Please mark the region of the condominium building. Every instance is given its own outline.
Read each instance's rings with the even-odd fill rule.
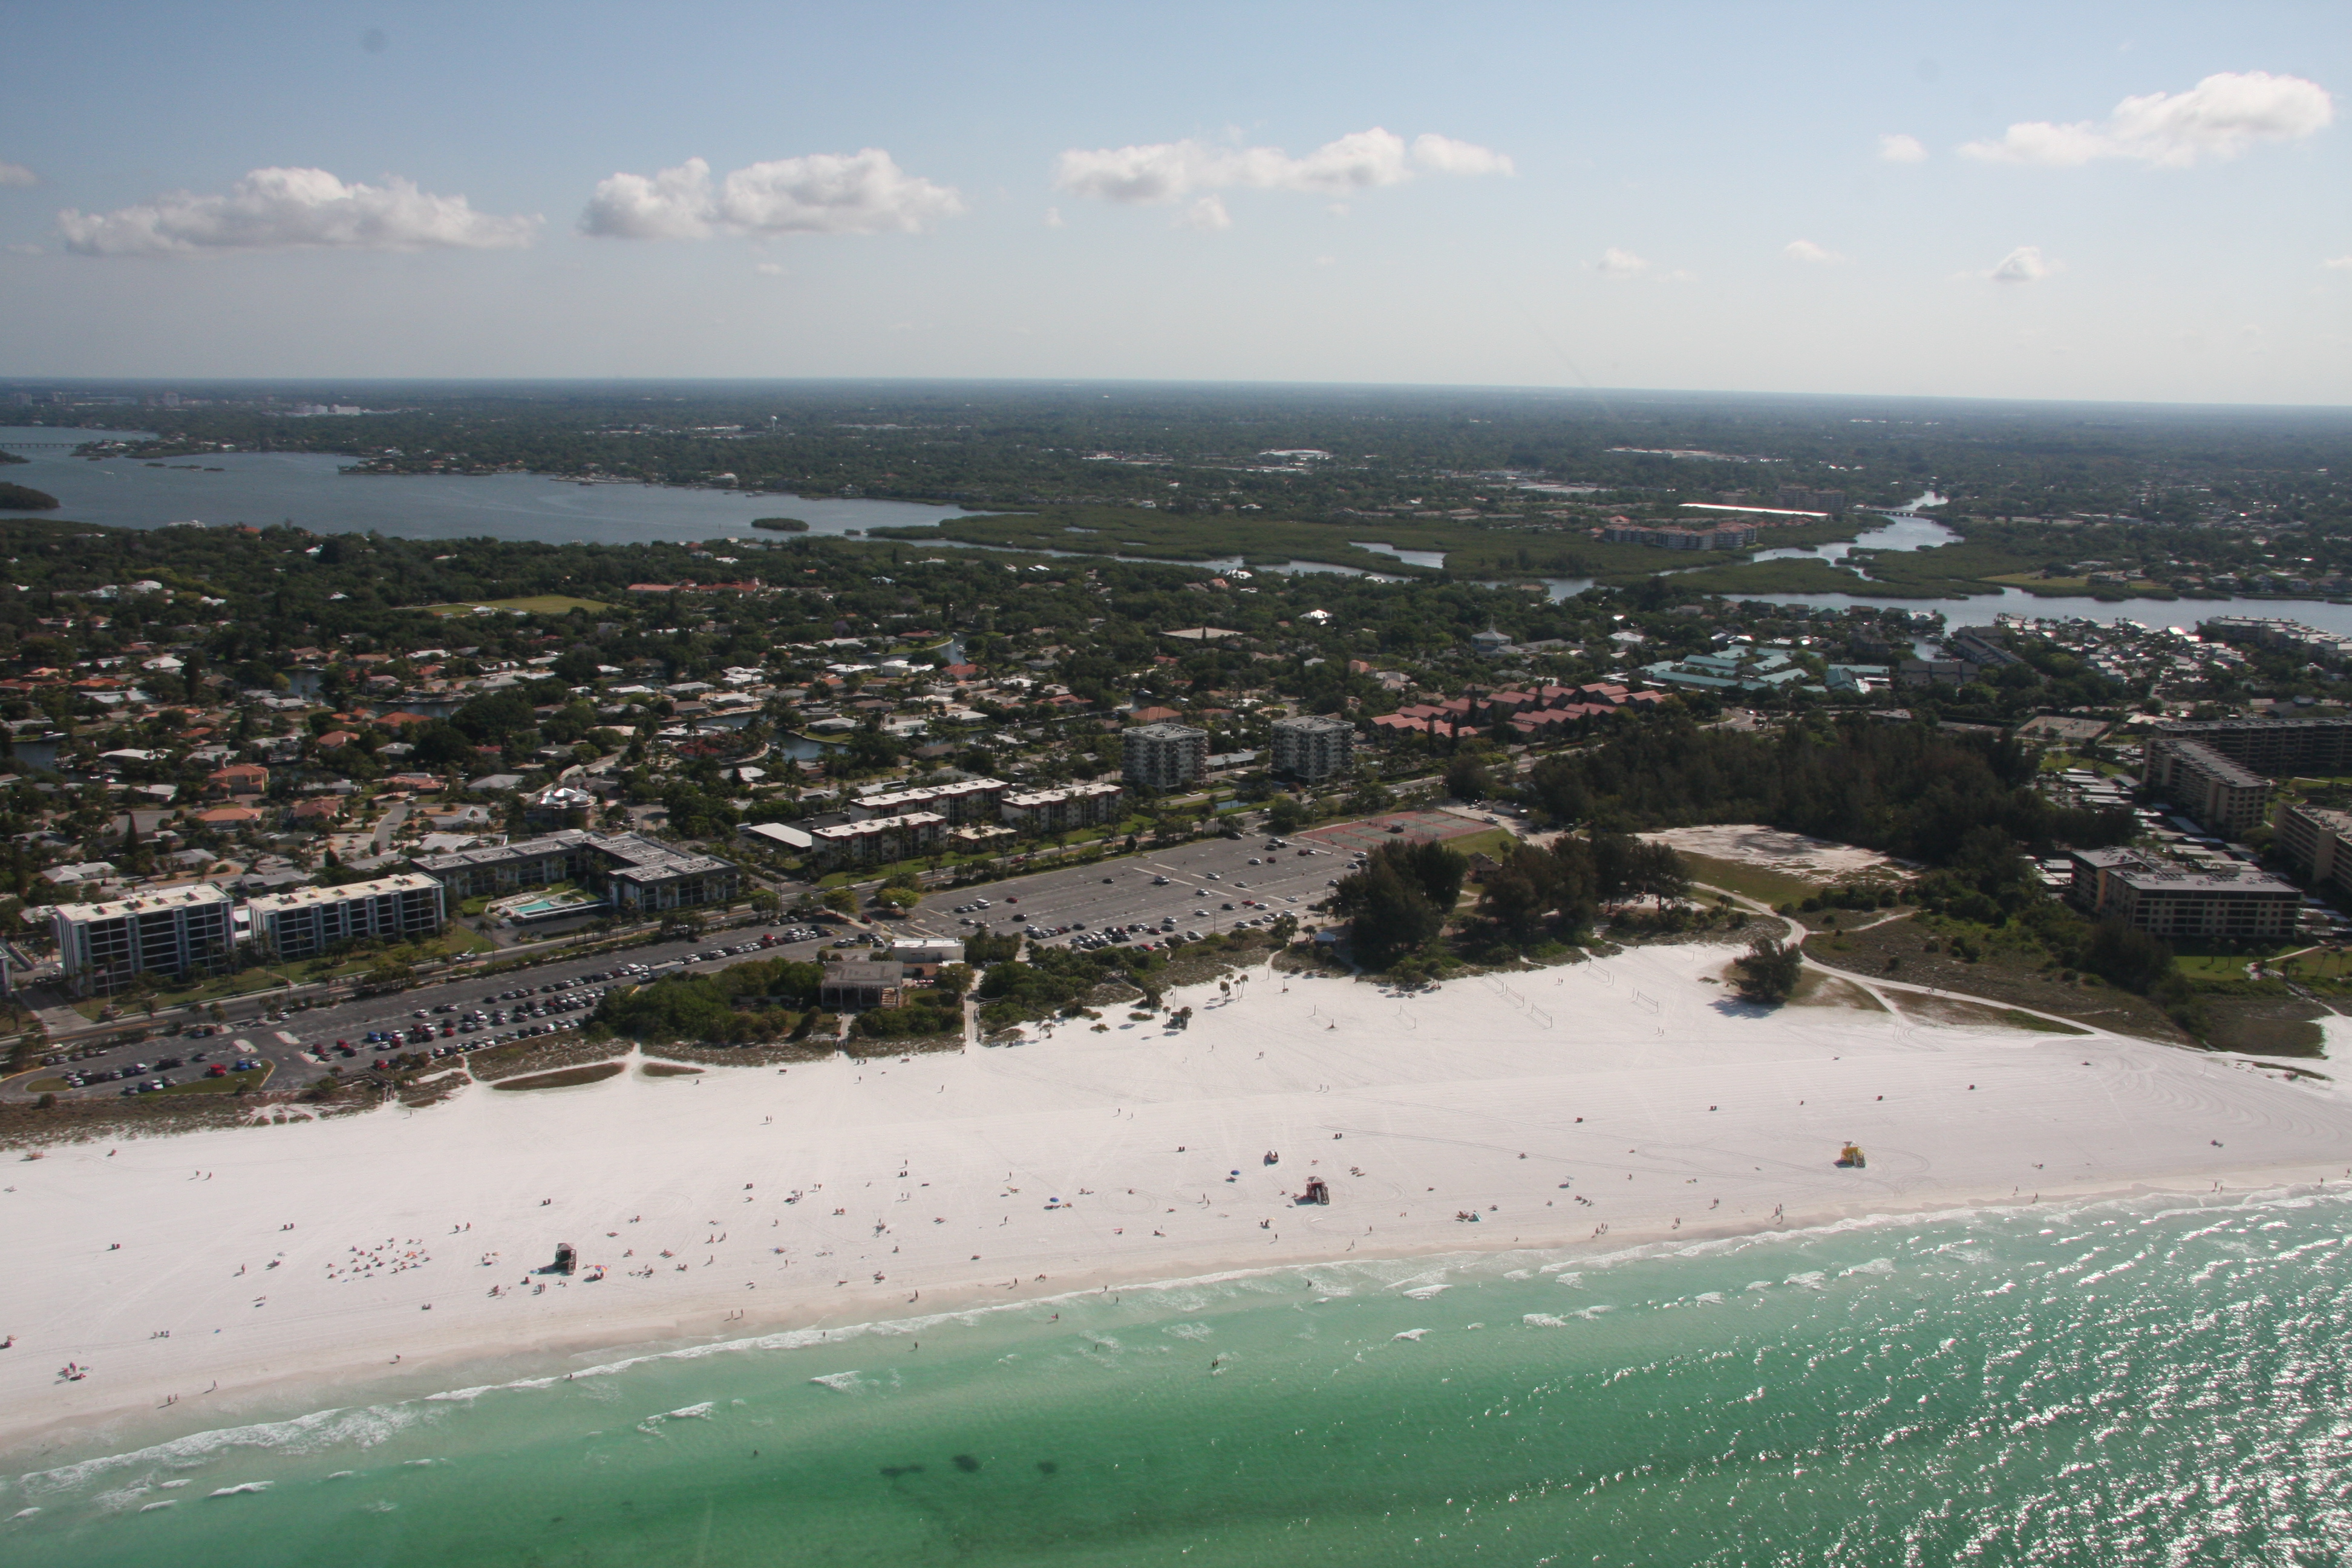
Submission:
[[[503,845],[485,846],[415,858],[415,868],[441,883],[450,900],[457,900],[580,879],[593,835],[573,828]]]
[[[1276,721],[1272,727],[1272,764],[1275,772],[1313,784],[1350,772],[1355,731],[1351,723],[1332,715],[1302,715]]]
[[[665,910],[728,903],[738,896],[740,872],[734,864],[719,858],[649,840],[631,833],[591,840],[581,881],[617,910]]]
[[[603,897],[614,909],[668,909],[729,902],[738,895],[740,874],[732,862],[626,834],[600,837],[580,830],[568,830],[500,846],[483,847],[416,858],[415,868],[442,885],[453,900],[570,881]]]
[[[2219,616],[2201,621],[2198,629],[2204,637],[2235,643],[2246,643],[2274,651],[2286,652],[2336,666],[2352,660],[2352,638],[2284,618],[2244,616]]]
[[[2237,839],[2267,819],[2273,787],[2260,773],[2200,741],[2159,733],[2146,743],[2146,780],[2150,788],[2162,790],[2172,804],[2213,833]]]
[[[2315,885],[2332,885],[2352,893],[2352,814],[2305,804],[2282,802],[2275,819],[2274,845],[2294,868]]]
[[[1612,525],[1603,531],[1603,541],[1684,551],[1738,550],[1756,544],[1759,531],[1751,524],[1729,523],[1703,527],[1674,525],[1659,527],[1627,524]]]
[[[2195,741],[2255,772],[2273,777],[2292,773],[2327,777],[2352,771],[2352,718],[2311,718],[2234,720],[2168,722],[2158,728],[2160,737]]]
[[[812,854],[821,867],[884,863],[926,854],[938,847],[947,830],[947,819],[936,812],[914,812],[893,816],[870,818],[812,830]]]
[[[1001,804],[1003,823],[1019,831],[1040,834],[1068,831],[1119,820],[1124,792],[1121,785],[1092,781],[1051,790],[1005,795]]]
[[[303,887],[247,900],[251,939],[257,946],[287,961],[314,956],[341,942],[363,938],[400,941],[425,938],[439,933],[446,918],[443,884],[424,874],[405,873],[387,878],[331,887]]]
[[[2291,935],[2302,896],[2287,880],[2251,866],[2235,865],[2193,868],[2157,860],[2125,847],[2073,851],[2074,876],[2069,899],[2094,917],[2116,919],[2132,927],[2168,940],[2214,941],[2272,941]]]
[[[998,818],[1001,800],[1009,786],[1004,781],[982,777],[864,795],[846,805],[852,817],[888,817],[918,812],[936,813],[953,825],[994,822]]]
[[[1123,778],[1129,784],[1162,792],[1182,788],[1197,781],[1205,770],[1209,739],[1206,731],[1179,724],[1163,722],[1133,726],[1123,732]]]
[[[234,904],[227,895],[207,883],[140,893],[134,897],[96,904],[58,904],[52,912],[52,927],[67,984],[79,995],[111,994],[140,974],[155,974],[176,980],[197,974],[226,972],[235,966]]]

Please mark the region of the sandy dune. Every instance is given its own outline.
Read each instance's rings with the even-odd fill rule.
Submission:
[[[8,1266],[0,1298],[0,1447],[22,1462],[37,1439],[137,1421],[174,1394],[173,1424],[218,1425],[332,1394],[329,1383],[388,1375],[545,1368],[556,1352],[701,1341],[1290,1261],[1506,1246],[1601,1246],[2041,1194],[2317,1180],[2352,1165],[2352,1103],[2331,1084],[2130,1039],[1935,1026],[1850,1008],[1747,1009],[1707,983],[1732,950],[1671,946],[1511,979],[1459,981],[1412,999],[1347,981],[1258,975],[1230,1005],[1198,992],[1189,1034],[1139,1023],[947,1057],[712,1072],[520,1094],[474,1089],[435,1109],[61,1150],[0,1168]],[[566,1240],[604,1278],[532,1279]],[[1328,1208],[1287,1203],[1311,1173],[1330,1182]],[[1867,1171],[1832,1167],[1845,1138],[1865,1145]],[[57,1375],[69,1359],[94,1369],[79,1383]]]

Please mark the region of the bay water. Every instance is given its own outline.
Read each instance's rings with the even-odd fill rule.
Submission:
[[[2030,1205],[1589,1257],[1513,1253],[1280,1269],[882,1323],[576,1360],[463,1389],[416,1391],[229,1426],[61,1448],[0,1481],[0,1555],[19,1568],[310,1564],[798,1564],[2335,1563],[2352,1558],[2352,1194],[2305,1190]]]
[[[142,438],[138,433],[33,426],[0,426],[0,447],[27,459],[0,469],[0,479],[54,495],[62,505],[51,513],[3,513],[140,529],[194,520],[210,526],[292,524],[321,533],[379,531],[392,536],[436,539],[484,537],[546,542],[636,543],[737,538],[780,540],[790,535],[752,530],[753,519],[789,515],[807,521],[813,533],[836,534],[879,526],[922,525],[966,514],[959,506],[851,498],[810,498],[625,483],[572,481],[532,473],[467,476],[345,474],[349,457],[303,452],[226,453],[148,461],[120,456],[95,462],[71,456],[72,446],[89,440]]]

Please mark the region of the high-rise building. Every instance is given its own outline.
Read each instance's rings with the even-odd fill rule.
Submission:
[[[1272,725],[1272,765],[1275,772],[1308,783],[1318,783],[1350,772],[1355,730],[1347,721],[1331,715],[1299,715],[1277,721]]]
[[[1209,739],[1207,731],[1178,724],[1165,722],[1134,726],[1123,734],[1123,776],[1129,784],[1163,792],[1184,787],[1197,781],[1205,770]]]
[[[2352,719],[2335,717],[2301,718],[2173,721],[2158,727],[2159,736],[2197,742],[2257,773],[2274,777],[2290,773],[2329,777],[2352,770]]]
[[[369,937],[395,942],[430,937],[439,932],[446,919],[443,886],[431,877],[404,872],[392,877],[331,887],[303,887],[247,900],[253,942],[287,961],[313,956],[342,942]]]
[[[2158,734],[2146,742],[2147,781],[2151,788],[2164,791],[2171,803],[2212,832],[2231,838],[2240,837],[2267,819],[2273,789],[2267,778],[2199,740]]]
[[[52,923],[66,981],[77,994],[108,994],[120,990],[136,975],[149,973],[177,980],[198,973],[223,973],[236,966],[233,903],[228,896],[207,883],[147,892],[101,904],[61,904],[53,910]]]
[[[2352,891],[2352,814],[2303,803],[2284,802],[2276,815],[2274,845],[2294,868],[2315,884],[2333,886],[2340,891]]]

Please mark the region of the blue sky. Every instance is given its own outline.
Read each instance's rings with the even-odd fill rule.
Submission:
[[[57,4],[0,4],[0,375],[952,375],[1451,383],[2343,404],[2352,384],[2352,9],[2339,4],[1422,5]]]

